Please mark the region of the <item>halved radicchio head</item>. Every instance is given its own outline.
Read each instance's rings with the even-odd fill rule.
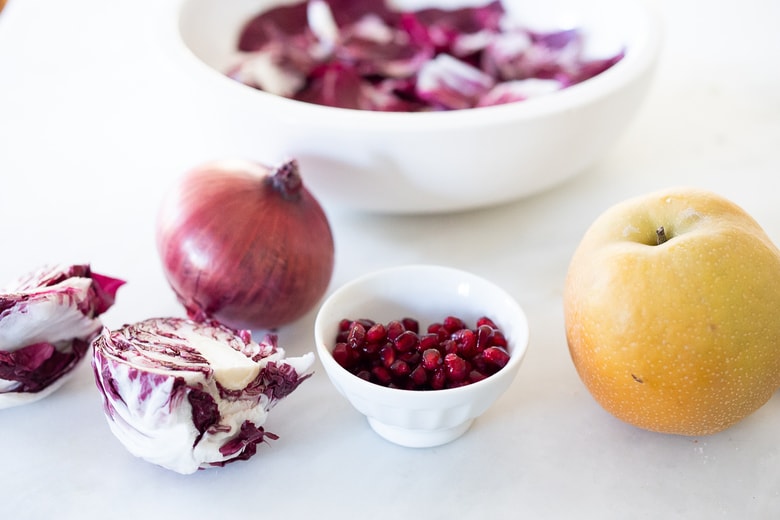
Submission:
[[[89,265],[45,267],[23,276],[0,290],[0,409],[36,401],[49,395],[62,385],[85,355],[91,342],[102,329],[101,315],[113,305],[117,290],[125,282],[92,272]]]
[[[105,329],[93,343],[93,366],[97,385],[103,395],[104,409],[110,430],[133,455],[179,473],[188,474],[212,466],[222,466],[229,462],[248,459],[255,454],[257,443],[278,437],[264,430],[263,425],[275,404],[295,390],[309,376],[314,360],[313,352],[294,358],[285,358],[284,350],[277,346],[277,336],[269,334],[260,342],[252,341],[249,331],[235,331],[215,322],[197,322],[181,318],[153,318],[112,331]]]
[[[239,82],[270,93],[310,103],[343,108],[380,111],[440,111],[499,105],[548,94],[586,80],[608,69],[624,56],[623,48],[594,56],[587,49],[587,39],[583,30],[567,28],[542,33],[521,26],[509,16],[500,0],[452,9],[435,7],[411,11],[397,11],[385,0],[300,0],[266,10],[248,20],[242,28],[236,46],[236,61],[225,73]]]

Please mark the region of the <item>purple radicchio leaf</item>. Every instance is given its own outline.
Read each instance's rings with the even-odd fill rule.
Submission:
[[[278,439],[278,436],[270,432],[265,431],[262,426],[257,426],[250,421],[246,421],[242,424],[238,435],[220,447],[220,453],[225,456],[225,460],[210,464],[216,466],[224,466],[225,464],[241,460],[247,460],[256,454],[256,446],[267,438],[273,440]]]
[[[434,48],[429,45],[414,45],[410,43],[405,33],[386,25],[379,19],[372,16],[361,20],[344,32],[340,47],[334,53],[338,60],[350,63],[355,63],[355,67],[364,78],[407,78],[416,75],[424,64],[434,57]]]
[[[265,48],[247,55],[227,73],[229,77],[246,85],[273,94],[285,97],[293,97],[306,83],[307,68],[290,60],[290,53],[295,47],[287,46],[269,45]]]
[[[179,318],[156,318],[125,326],[115,331],[105,329],[93,343],[93,365],[96,383],[104,398],[104,410],[111,431],[133,455],[180,473],[191,473],[203,468],[223,465],[233,460],[245,460],[254,455],[259,442],[277,437],[262,429],[271,409],[309,377],[314,358],[312,352],[297,358],[286,358],[283,350],[277,346],[277,337],[269,334],[260,342],[252,340],[250,331],[236,331],[214,321],[200,322]]]
[[[494,80],[477,68],[446,54],[441,54],[427,64],[421,69],[417,85],[417,93],[419,97],[432,105],[446,109],[461,109],[473,107],[479,98],[489,91],[494,85]]]
[[[91,341],[100,331],[102,323],[99,317],[113,305],[118,288],[125,283],[121,280],[92,272],[89,265],[78,265],[45,267],[19,278],[0,291],[0,408],[32,402],[45,397],[57,389],[85,356]]]
[[[420,111],[455,110],[517,102],[561,89],[529,87],[515,82],[523,80],[545,80],[566,88],[601,74],[623,58],[624,52],[588,59],[584,50],[588,42],[582,30],[573,28],[542,33],[525,29],[507,15],[500,0],[494,0],[482,5],[447,9],[436,7],[410,11],[399,11],[383,0],[303,0],[263,11],[248,21],[242,31],[237,48],[237,62],[226,70],[227,75],[249,86],[299,101],[333,107],[380,111]]]
[[[482,96],[479,99],[476,106],[491,106],[526,100],[535,97],[545,95],[565,87],[564,84],[556,80],[529,78],[529,79],[509,81],[503,82],[496,85]]]
[[[449,10],[438,8],[427,8],[412,12],[404,13],[402,24],[416,43],[433,46],[439,52],[452,54],[461,38],[483,32],[496,33],[500,31],[500,23],[505,14],[501,1],[494,1],[483,6],[471,7],[465,7]]]
[[[368,85],[350,64],[336,61],[332,61],[324,64],[313,71],[308,86],[295,96],[296,100],[334,107],[360,109],[363,96],[363,89]]]
[[[200,435],[195,440],[196,445],[208,429],[218,423],[220,417],[219,408],[214,398],[206,392],[192,388],[186,396],[192,409],[192,420],[193,424]]]
[[[264,388],[264,393],[273,401],[279,401],[293,392],[306,379],[310,377],[310,373],[301,377],[293,365],[286,363],[279,363],[271,361],[262,370],[259,377],[262,381]]]
[[[363,0],[359,1],[351,0],[325,0],[328,6],[338,27],[342,29],[357,23],[365,17],[370,15],[377,16],[391,25],[397,24],[399,13],[389,7],[385,0]]]
[[[68,348],[63,351],[59,350],[53,345],[45,342],[28,345],[12,352],[0,351],[0,379],[17,383],[13,388],[13,392],[19,392],[34,393],[42,391],[72,369],[85,356],[90,344],[82,339],[74,338]]]
[[[249,20],[241,30],[237,46],[240,51],[251,52],[260,50],[268,43],[280,37],[293,35],[301,31],[301,27],[307,27],[307,6],[305,2],[281,6],[261,13]]]

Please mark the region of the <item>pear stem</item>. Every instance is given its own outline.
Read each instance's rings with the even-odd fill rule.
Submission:
[[[663,226],[662,226],[658,228],[657,227],[656,233],[657,245],[660,245],[664,243],[668,240],[665,230]]]

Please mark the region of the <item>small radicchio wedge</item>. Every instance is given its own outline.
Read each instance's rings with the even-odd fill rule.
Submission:
[[[37,401],[51,394],[63,384],[88,351],[90,342],[97,336],[103,326],[99,317],[113,305],[116,293],[124,281],[92,272],[89,265],[45,267],[22,277],[0,290],[0,409]]]
[[[253,341],[249,331],[235,331],[214,321],[200,323],[181,318],[153,318],[112,331],[105,329],[93,342],[93,366],[96,383],[103,396],[104,410],[111,431],[132,454],[152,463],[182,474],[189,474],[201,469],[247,459],[256,453],[257,443],[278,437],[262,427],[271,409],[310,376],[314,358],[313,352],[294,358],[285,358],[285,351],[277,346],[277,337],[270,333],[260,342]]]

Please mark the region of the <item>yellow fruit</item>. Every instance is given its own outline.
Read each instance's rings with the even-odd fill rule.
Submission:
[[[689,188],[677,188],[630,199],[607,210],[589,227],[570,263],[563,297],[567,338],[571,357],[580,377],[595,399],[609,412],[632,425],[652,431],[688,435],[707,435],[728,428],[764,405],[780,385],[780,252],[755,220],[741,208],[716,194]]]

